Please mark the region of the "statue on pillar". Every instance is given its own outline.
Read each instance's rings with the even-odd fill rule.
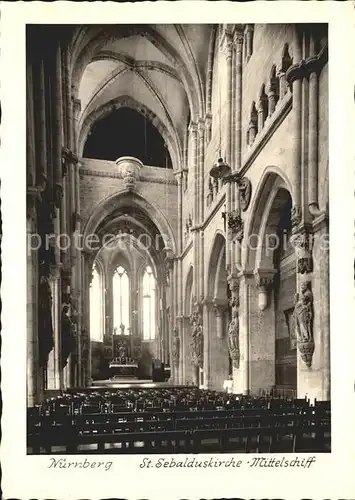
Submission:
[[[229,325],[228,332],[228,340],[229,352],[232,362],[232,363],[235,368],[239,368],[240,359],[239,338],[239,319],[238,310],[235,303],[232,301],[232,318]]]
[[[121,335],[124,335],[125,329],[125,325],[121,323],[120,325]]]
[[[174,327],[174,331],[173,329],[174,334],[172,342],[172,354],[173,362],[175,365],[179,365],[180,355],[180,341],[179,332],[177,327]]]
[[[198,304],[190,317],[190,322],[192,326],[192,345],[191,343],[192,351],[192,357],[193,363],[203,369],[204,353],[204,342],[202,320],[202,315],[201,308]]]
[[[315,349],[313,334],[313,320],[314,316],[313,311],[313,295],[311,289],[311,283],[309,281],[301,283],[300,292],[295,294],[294,322],[296,330],[298,348],[302,359],[309,368],[312,363],[312,357]]]
[[[51,290],[47,273],[42,273],[40,267],[40,274],[38,294],[39,301],[38,320],[39,346],[39,366],[44,367],[47,365],[49,353],[54,348],[54,337],[52,319],[52,299]]]
[[[61,367],[63,368],[67,365],[68,359],[71,353],[75,350],[76,344],[76,339],[74,333],[74,325],[69,315],[69,308],[66,304],[62,309],[61,324]]]

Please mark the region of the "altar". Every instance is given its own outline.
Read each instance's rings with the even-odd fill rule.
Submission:
[[[134,359],[128,358],[114,358],[109,364],[109,370],[110,378],[130,378],[130,379],[138,377],[138,363],[133,360]]]
[[[132,334],[128,335],[118,335],[115,333],[112,335],[108,335],[104,337],[104,354],[109,366],[109,378],[125,378],[134,379],[139,377],[139,361],[141,358],[141,338]]]

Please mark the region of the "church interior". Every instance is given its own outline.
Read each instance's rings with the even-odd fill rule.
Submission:
[[[27,157],[27,453],[140,453],[330,451],[330,377],[328,191],[328,39],[327,24],[199,24],[117,25],[27,25],[26,39]]]

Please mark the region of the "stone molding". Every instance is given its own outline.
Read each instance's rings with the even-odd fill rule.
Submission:
[[[292,108],[292,93],[290,92],[284,96],[284,97],[275,110],[272,116],[270,117],[262,130],[255,140],[253,144],[248,151],[246,157],[243,158],[242,165],[240,172],[240,176],[244,176],[248,170],[252,165],[265,146],[282,123]]]
[[[86,176],[99,177],[105,177],[119,179],[123,179],[123,176],[119,173],[115,173],[100,171],[81,168],[80,171],[80,175]],[[165,184],[177,186],[178,184],[177,180],[173,179],[165,179],[160,177],[154,178],[142,176],[141,175],[137,183],[138,184],[141,182],[153,183],[158,184]]]
[[[295,80],[299,80],[303,78],[308,77],[311,73],[315,73],[319,74],[328,61],[328,45],[325,45],[317,55],[308,58],[290,66],[286,73],[286,78],[290,86]]]

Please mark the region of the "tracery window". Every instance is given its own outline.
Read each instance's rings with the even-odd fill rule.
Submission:
[[[151,340],[155,339],[156,333],[156,283],[152,269],[149,265],[145,271],[143,275],[143,340]]]
[[[130,331],[130,282],[128,274],[125,268],[119,265],[115,270],[113,274],[113,320],[114,332],[117,334],[122,334],[129,335]]]
[[[103,297],[102,276],[95,264],[92,271],[92,281],[90,287],[90,336],[91,340],[99,342],[103,340]]]

